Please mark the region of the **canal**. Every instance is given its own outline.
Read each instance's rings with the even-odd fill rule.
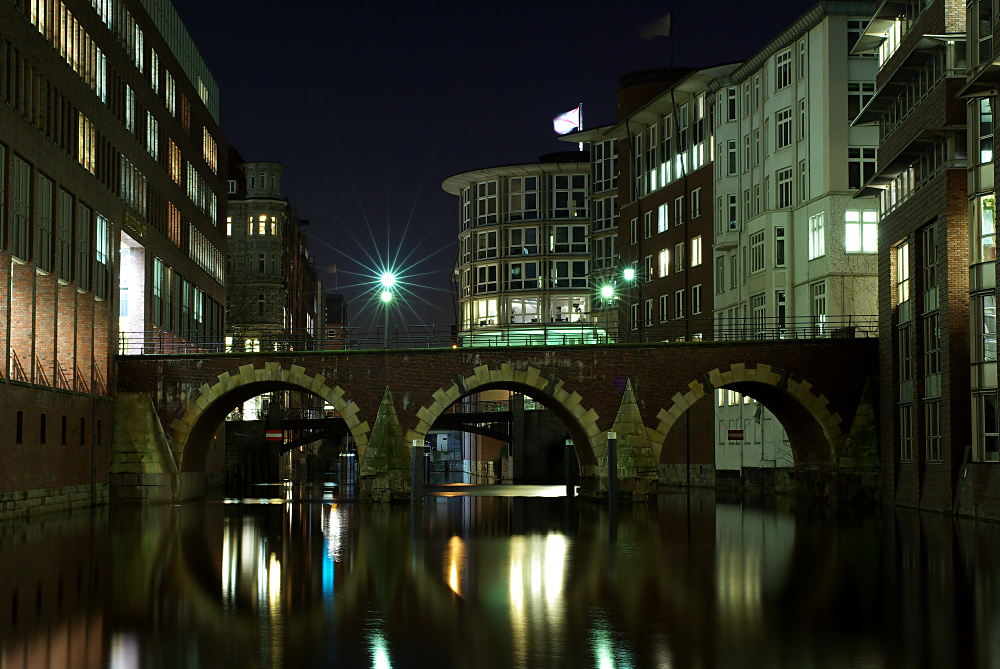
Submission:
[[[568,501],[560,487],[432,488],[420,507],[361,504],[342,498],[335,484],[283,484],[246,488],[238,495],[169,506],[113,506],[0,524],[0,667],[60,668],[287,667],[600,667],[1000,667],[1000,527],[905,509],[830,507],[784,498],[728,498],[709,490],[660,495],[657,506],[622,507],[614,514],[588,502]]]

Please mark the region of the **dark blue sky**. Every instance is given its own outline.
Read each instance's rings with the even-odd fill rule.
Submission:
[[[670,44],[667,39],[640,40],[641,27],[673,9],[675,65],[700,67],[745,59],[814,4],[800,0],[755,3],[711,0],[675,4],[647,0],[561,3],[544,1],[403,3],[374,0],[359,2],[278,3],[257,1],[175,0],[175,5],[220,86],[222,131],[247,160],[284,162],[284,193],[309,223],[310,244],[325,283],[348,295],[353,324],[366,327],[373,321],[372,309],[361,310],[373,291],[354,287],[387,250],[408,266],[414,293],[407,301],[406,322],[453,323],[449,279],[457,251],[457,202],[439,188],[444,177],[485,166],[533,161],[543,154],[568,148],[552,132],[551,117],[582,103],[587,128],[615,120],[617,78],[626,72],[668,65]]]

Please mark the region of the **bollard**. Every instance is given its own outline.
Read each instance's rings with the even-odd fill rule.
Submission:
[[[607,434],[608,460],[608,498],[609,520],[609,543],[614,545],[617,541],[617,437],[616,432],[610,430]]]
[[[607,464],[608,474],[608,490],[609,508],[613,507],[617,501],[617,433],[610,430],[607,434],[607,445],[608,453]]]
[[[565,439],[565,475],[566,495],[568,499],[574,497],[574,487],[572,474],[573,470],[572,464],[575,457],[574,443],[572,439]]]
[[[411,454],[412,460],[411,485],[411,505],[421,504],[423,500],[422,489],[423,441],[422,439],[414,439],[412,442]]]

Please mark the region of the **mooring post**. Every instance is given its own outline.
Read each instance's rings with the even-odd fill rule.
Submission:
[[[608,491],[609,508],[613,508],[617,501],[617,433],[610,430],[607,434],[607,459],[608,481],[607,485]]]
[[[568,437],[565,441],[565,473],[566,495],[568,499],[574,497],[573,462],[575,456],[574,441]]]
[[[422,503],[423,498],[422,491],[422,473],[424,457],[423,456],[423,439],[414,439],[412,442],[411,454],[412,460],[411,485],[411,504],[417,505]]]

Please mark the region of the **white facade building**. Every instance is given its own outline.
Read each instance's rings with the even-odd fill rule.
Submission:
[[[716,337],[796,337],[845,326],[857,316],[874,322],[877,312],[877,197],[855,197],[866,180],[874,173],[878,131],[874,125],[851,127],[850,123],[873,93],[878,64],[874,58],[848,56],[867,19],[863,16],[869,4],[826,2],[818,4],[732,73],[714,83],[716,171],[715,175],[714,312]],[[770,412],[735,391],[716,390],[716,470],[792,466],[793,458],[784,430]],[[743,439],[729,440],[730,430],[744,430]]]

